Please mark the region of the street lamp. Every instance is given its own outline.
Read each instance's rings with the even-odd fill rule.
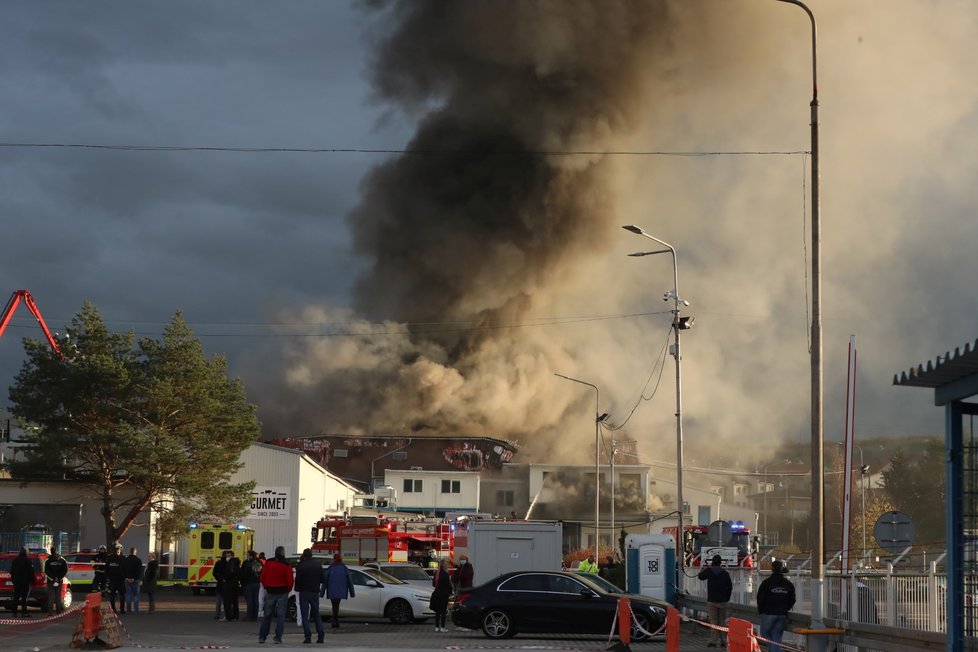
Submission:
[[[678,550],[682,551],[682,546],[684,531],[683,468],[682,386],[681,377],[680,331],[692,327],[693,317],[680,317],[681,306],[690,305],[679,296],[678,268],[675,247],[649,234],[636,225],[624,225],[623,229],[650,239],[663,246],[666,249],[628,254],[632,256],[643,256],[664,253],[671,254],[674,276],[674,288],[663,296],[665,302],[671,298],[674,302],[673,320],[674,340],[674,354],[676,373],[676,421],[677,459],[677,489],[678,519],[677,540]],[[679,571],[677,589],[681,591],[684,587],[684,554],[678,554]]]
[[[810,539],[812,552],[811,587],[812,604],[811,613],[811,624],[813,628],[821,628],[825,603],[823,562],[824,556],[823,454],[822,450],[823,432],[823,380],[821,306],[822,302],[821,291],[820,190],[818,123],[817,46],[817,30],[815,17],[810,8],[800,0],[776,0],[800,7],[808,15],[811,25],[812,73],[812,96],[810,107],[812,217],[811,222],[812,257],[812,312],[810,357],[811,379],[811,511],[812,526]],[[824,641],[818,641],[817,650],[825,650]]]
[[[598,411],[599,401],[599,391],[597,386],[591,383],[564,375],[555,372],[555,376],[577,383],[591,387],[595,392],[595,502],[594,513],[595,541],[594,546],[596,563],[599,558],[599,515],[600,511],[599,504],[600,488],[599,471],[600,429],[600,423],[610,416],[606,413],[600,415]]]

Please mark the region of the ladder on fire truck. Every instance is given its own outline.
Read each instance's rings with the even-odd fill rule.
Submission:
[[[63,354],[42,316],[32,296],[28,290],[16,290],[12,294],[2,314],[0,314],[0,336],[2,336],[19,304],[23,301],[40,326],[50,346],[59,356],[63,357]]]

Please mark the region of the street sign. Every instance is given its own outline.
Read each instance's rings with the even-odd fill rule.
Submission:
[[[902,552],[908,547],[914,544],[916,537],[916,528],[912,520],[907,514],[897,511],[890,511],[880,516],[873,529],[873,533],[879,546],[891,553],[897,554]]]

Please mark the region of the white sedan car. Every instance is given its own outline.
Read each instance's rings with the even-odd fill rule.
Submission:
[[[354,585],[355,597],[343,600],[340,607],[340,618],[385,618],[396,624],[407,624],[413,622],[421,622],[434,616],[434,612],[430,609],[429,602],[433,587],[426,588],[406,583],[377,569],[361,566],[348,566]],[[290,619],[297,620],[298,595],[293,591],[289,596],[288,611]],[[331,603],[327,598],[320,598],[320,612],[325,619],[333,617]]]
[[[433,589],[433,585],[432,576],[427,573],[425,569],[414,563],[406,562],[367,562],[364,566],[368,568],[375,568],[404,582],[414,585],[429,589]]]

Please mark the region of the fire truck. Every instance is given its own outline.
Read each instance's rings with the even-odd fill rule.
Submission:
[[[328,555],[340,554],[347,563],[361,564],[370,561],[394,561],[422,563],[434,552],[436,557],[454,561],[454,524],[442,519],[403,519],[384,516],[351,517],[340,515],[323,517],[312,528],[312,549]]]
[[[191,523],[188,528],[188,583],[194,595],[199,595],[202,590],[214,594],[216,587],[216,582],[213,576],[213,568],[216,561],[225,550],[231,550],[235,556],[242,560],[246,558],[247,551],[253,549],[254,541],[254,530],[241,524],[205,524]]]
[[[682,540],[677,535],[678,526],[663,527],[661,533],[671,535],[677,542],[677,555],[681,549],[688,566],[700,566],[704,559],[708,564],[714,555],[720,555],[725,565],[751,568],[755,565],[754,552],[754,542],[751,537],[751,530],[742,522],[715,521],[708,526],[696,525],[684,526]]]

